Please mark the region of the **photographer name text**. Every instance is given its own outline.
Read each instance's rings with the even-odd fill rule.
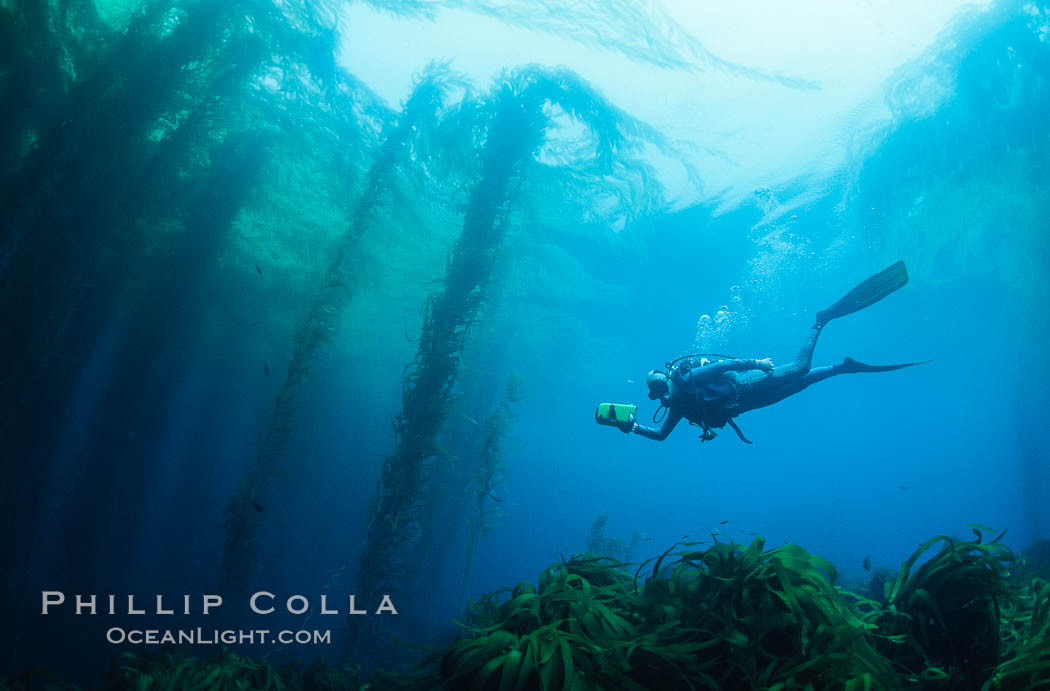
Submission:
[[[47,615],[56,609],[73,609],[76,615],[185,615],[198,614],[209,615],[223,606],[224,598],[217,594],[189,595],[173,598],[162,595],[149,596],[121,595],[73,594],[71,601],[63,591],[41,591],[41,615]],[[263,615],[272,614],[280,609],[294,615],[311,612],[323,615],[349,615],[353,616],[399,614],[389,595],[382,595],[380,601],[371,608],[365,603],[358,603],[355,594],[329,600],[328,594],[322,594],[313,600],[305,595],[296,594],[286,597],[280,597],[268,591],[257,591],[250,596],[247,603],[253,613]]]

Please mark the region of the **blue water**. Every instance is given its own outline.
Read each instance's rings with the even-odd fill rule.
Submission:
[[[469,333],[442,437],[455,472],[467,473],[484,422],[513,371],[525,386],[502,446],[505,479],[495,492],[503,514],[479,544],[466,591],[470,597],[528,580],[561,557],[585,550],[593,521],[607,513],[609,537],[641,536],[632,556],[640,562],[683,538],[795,543],[834,562],[847,583],[867,583],[862,561],[895,569],[924,540],[943,533],[969,537],[971,522],[992,525],[1017,551],[1050,534],[1050,440],[1046,427],[1050,296],[1043,272],[1050,263],[1050,8],[1040,3],[999,3],[984,11],[961,12],[885,76],[874,99],[885,115],[833,139],[833,170],[804,157],[783,157],[765,173],[740,170],[731,185],[709,176],[704,156],[689,158],[700,180],[693,194],[657,163],[651,180],[667,184],[666,203],[647,204],[640,193],[623,204],[629,213],[607,216],[609,193],[631,178],[621,168],[573,186],[557,176],[593,157],[582,153],[560,169],[550,147],[523,177],[484,307]],[[46,295],[33,305],[72,305],[68,321],[36,362],[42,375],[4,382],[13,413],[0,438],[10,472],[5,513],[4,671],[42,664],[76,676],[103,669],[114,649],[101,641],[108,621],[38,616],[39,591],[196,594],[216,591],[227,503],[253,462],[294,347],[292,339],[319,287],[381,135],[367,108],[396,117],[393,86],[364,80],[350,126],[333,134],[307,122],[310,94],[298,100],[299,122],[261,106],[283,91],[260,89],[246,107],[215,97],[231,128],[265,132],[242,160],[234,142],[223,155],[246,166],[203,178],[225,194],[202,196],[193,184],[176,191],[197,216],[173,203],[170,226],[152,225],[162,212],[138,209],[139,226],[114,240],[99,226],[79,228],[87,257],[97,237],[113,252],[83,278],[87,293],[78,303]],[[458,236],[482,141],[475,138],[448,169],[415,161],[397,175],[378,221],[350,252],[351,299],[336,311],[334,332],[310,366],[285,465],[260,501],[257,586],[283,595],[353,592],[366,535],[362,516],[396,442],[391,423],[402,407],[402,372],[416,354],[426,296],[440,289],[448,252]],[[744,445],[729,429],[705,444],[685,422],[662,444],[594,424],[599,402],[637,403],[644,423],[657,407],[646,399],[645,372],[696,349],[788,363],[800,347],[816,312],[897,258],[907,263],[911,283],[882,302],[825,328],[813,364],[835,364],[847,355],[869,363],[933,361],[904,371],[837,377],[738,421],[754,445]],[[460,607],[467,500],[460,491],[438,487],[432,495],[440,517],[419,527],[399,634],[433,641],[452,635]],[[496,5],[450,3],[466,15],[497,20],[647,69],[675,72],[679,58],[731,81],[807,94],[816,119],[825,85],[790,66],[705,62],[681,35],[677,49],[627,46],[611,17],[598,46],[557,17],[521,17]],[[5,297],[35,294],[29,270],[17,274],[21,239],[4,245]],[[113,189],[114,219],[135,196],[164,198],[144,177]],[[654,124],[656,132],[678,143],[697,121]],[[641,119],[656,109],[606,94],[613,105]],[[419,61],[448,58],[438,43],[412,48]],[[445,129],[431,135],[434,151],[465,140]],[[561,53],[527,55],[530,62],[576,66]],[[405,7],[405,21],[429,21],[423,6]],[[574,136],[563,114],[549,137]],[[340,647],[295,653],[339,659]],[[17,177],[21,158],[8,156],[5,176]],[[446,98],[448,112],[463,94],[457,85]],[[91,206],[88,221],[111,218]],[[274,620],[299,627],[303,616]]]

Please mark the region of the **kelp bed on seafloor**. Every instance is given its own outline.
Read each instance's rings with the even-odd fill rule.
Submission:
[[[521,581],[501,603],[496,592],[471,605],[465,634],[433,654],[414,672],[382,673],[365,682],[359,668],[293,664],[277,666],[224,651],[213,659],[194,659],[183,650],[144,654],[123,653],[113,663],[105,688],[145,691],[151,689],[476,689],[480,690],[559,689],[1027,689],[1050,688],[1050,582],[996,539],[985,541],[991,530],[976,525],[974,542],[941,535],[921,545],[885,585],[878,600],[837,588],[835,567],[793,544],[765,550],[763,537],[746,544],[682,542],[634,570],[605,555],[581,554],[546,568],[536,584]],[[1,690],[39,687],[44,677],[30,674],[0,683]]]

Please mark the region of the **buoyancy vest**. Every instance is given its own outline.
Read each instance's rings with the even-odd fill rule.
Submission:
[[[704,429],[701,439],[706,440],[714,438],[713,428],[721,429],[728,424],[746,444],[752,443],[744,435],[728,411],[729,405],[735,400],[738,386],[737,378],[728,372],[711,380],[698,383],[699,376],[690,376],[694,370],[729,359],[724,357],[714,361],[702,356],[691,356],[674,361],[669,373],[673,393],[672,400],[686,419]]]

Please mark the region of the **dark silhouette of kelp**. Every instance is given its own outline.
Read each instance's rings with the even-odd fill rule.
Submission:
[[[616,537],[609,537],[606,533],[609,517],[608,513],[602,512],[596,518],[591,527],[586,546],[587,552],[611,557],[622,562],[630,562],[634,557],[634,553],[642,538],[641,532],[636,529],[632,534],[630,541]]]
[[[56,560],[74,562],[85,578],[104,577],[114,549],[114,525],[128,541],[141,526],[123,519],[149,508],[136,506],[158,469],[149,460],[172,421],[165,415],[182,386],[217,293],[228,285],[232,230],[260,184],[268,184],[275,158],[291,160],[305,152],[322,152],[326,164],[355,170],[339,183],[351,189],[359,168],[353,156],[365,148],[377,109],[373,96],[335,66],[334,33],[298,16],[296,6],[257,0],[234,3],[188,0],[146,1],[117,30],[99,21],[92,2],[29,0],[0,7],[0,35],[13,37],[0,48],[0,90],[5,128],[0,138],[0,196],[6,217],[0,227],[0,310],[5,316],[0,352],[7,366],[0,380],[0,394],[7,404],[0,415],[0,438],[14,459],[0,518],[11,557],[0,569],[8,593],[23,592],[36,534],[24,522],[52,510],[55,500],[45,494],[64,418],[60,413],[77,390],[75,383],[110,324],[129,315],[116,347],[115,366],[95,388],[97,416],[78,452],[77,474],[110,476],[110,500],[101,501],[89,491],[73,493],[64,512],[66,543]]]
[[[97,47],[80,51],[82,62],[59,103],[23,129],[22,138],[32,142],[5,173],[2,202],[9,218],[0,234],[3,260],[0,273],[6,286],[37,285],[38,291],[0,290],[0,309],[12,319],[0,345],[0,351],[17,375],[4,380],[4,398],[19,402],[32,393],[37,376],[48,363],[88,285],[113,258],[143,244],[135,234],[144,220],[160,221],[176,214],[174,209],[157,208],[160,200],[171,200],[166,184],[178,180],[178,171],[168,167],[175,139],[164,136],[190,115],[209,106],[209,98],[230,95],[229,88],[260,53],[254,37],[222,34],[229,21],[223,3],[188,3],[180,14],[166,3],[147,3],[123,33],[95,36]],[[49,11],[57,24],[70,20],[57,2]],[[6,415],[0,425],[7,425],[12,418]]]
[[[317,136],[318,131],[356,131],[359,117],[371,108],[368,98],[359,98],[359,113],[346,113],[351,108],[313,108],[308,118],[289,115],[288,103],[307,100],[311,74],[335,91],[342,88],[341,100],[358,99],[364,92],[334,68],[334,34],[298,20],[290,6],[279,7],[263,0],[235,3],[200,0],[150,1],[143,4],[120,31],[107,27],[95,16],[94,2],[19,2],[15,13],[0,9],[0,32],[19,37],[5,63],[0,95],[9,127],[4,130],[0,199],[6,218],[0,229],[0,308],[10,321],[0,337],[0,353],[12,373],[0,380],[0,395],[11,403],[0,420],[2,433],[37,392],[36,383],[55,355],[87,292],[105,298],[126,287],[127,272],[152,239],[149,231],[178,221],[209,173],[200,161],[211,161],[227,137],[246,130],[279,131],[285,137]],[[263,74],[282,80],[280,95],[266,92],[251,80]],[[25,86],[40,82],[40,88],[30,94]]]
[[[0,414],[0,438],[13,459],[0,530],[10,546],[33,545],[35,534],[23,527],[51,498],[41,495],[52,458],[49,445],[64,421],[59,414],[83,354],[105,328],[116,304],[145,300],[140,270],[148,266],[159,234],[172,250],[167,269],[198,265],[218,245],[269,157],[266,135],[241,126],[253,100],[242,89],[264,53],[258,36],[223,29],[231,14],[220,4],[146,2],[121,32],[103,25],[90,2],[30,1],[0,10],[0,30],[14,37],[0,77],[0,96],[5,106],[0,196],[5,221],[0,226],[0,310],[6,322],[0,333],[0,357],[6,363],[0,393],[6,404]],[[128,337],[128,355],[113,376],[106,402],[119,401],[126,408],[126,395],[144,376],[135,366],[167,341],[162,319],[152,319],[144,331]],[[99,424],[91,432],[97,446],[103,448],[114,486],[141,487],[142,453],[121,459],[112,440],[126,431]],[[81,570],[91,574],[107,537],[79,516],[68,549]],[[17,567],[31,550],[12,548],[3,568],[9,592],[20,592],[26,571]],[[154,299],[190,300],[196,295],[176,280],[159,284]],[[119,505],[78,495],[98,524]],[[149,394],[170,395],[170,387],[150,387]],[[156,408],[139,399],[135,415]],[[244,107],[232,109],[224,101],[231,98]]]
[[[424,322],[415,360],[405,369],[401,411],[395,420],[396,450],[384,463],[377,494],[366,512],[367,537],[357,573],[364,599],[397,591],[407,569],[406,550],[424,530],[420,520],[428,473],[427,464],[441,454],[436,443],[450,410],[464,344],[486,294],[507,226],[516,190],[533,158],[544,142],[549,119],[543,108],[555,104],[592,131],[598,167],[609,170],[614,152],[627,144],[624,131],[635,125],[568,70],[546,70],[531,67],[517,70],[498,81],[487,100],[473,109],[481,120],[474,128],[480,152],[477,180],[471,191],[460,236],[449,255],[442,289],[428,297],[424,310]]]
[[[496,409],[486,419],[483,430],[481,447],[470,476],[469,509],[462,581],[460,593],[460,608],[464,605],[471,571],[475,563],[480,542],[499,522],[506,514],[502,498],[498,495],[505,476],[506,470],[502,447],[514,414],[513,406],[519,402],[523,395],[523,384],[517,376],[513,374],[508,379],[502,399]]]
[[[434,64],[418,81],[395,123],[388,130],[378,153],[365,178],[363,191],[350,211],[348,224],[337,244],[320,286],[295,332],[293,353],[274,403],[254,464],[231,499],[226,512],[226,539],[221,566],[220,591],[227,593],[243,591],[255,576],[257,568],[256,543],[261,520],[257,506],[269,503],[269,486],[278,475],[302,402],[302,385],[312,371],[312,365],[322,345],[331,343],[342,308],[350,298],[350,278],[347,274],[346,260],[353,255],[358,241],[374,222],[378,208],[398,182],[395,176],[399,167],[407,163],[417,131],[435,123],[449,88],[462,83],[443,66]]]

